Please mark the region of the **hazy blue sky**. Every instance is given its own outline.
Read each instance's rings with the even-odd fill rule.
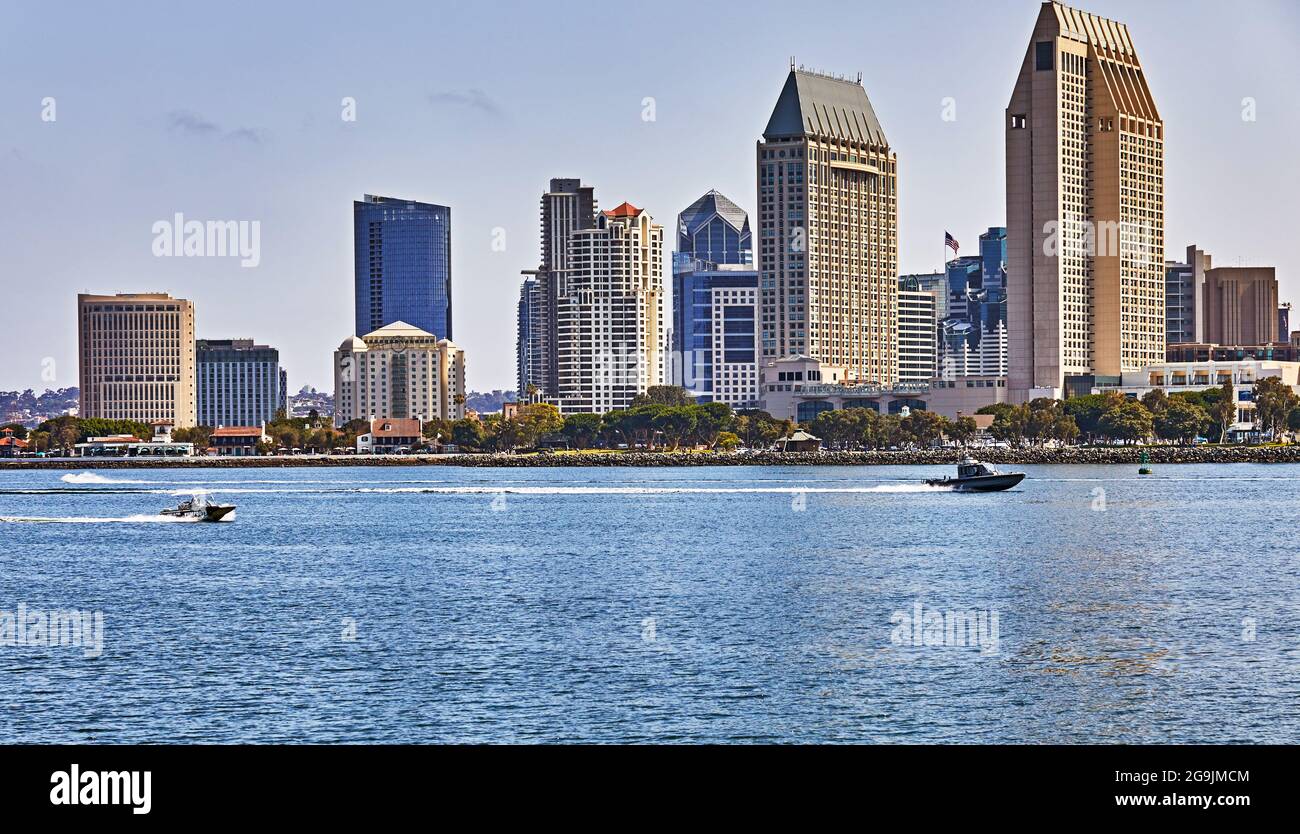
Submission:
[[[1003,113],[1040,4],[1026,0],[930,2],[505,2],[0,3],[0,277],[1,389],[76,385],[75,292],[165,291],[195,301],[200,338],[250,337],[279,347],[293,387],[332,388],[331,354],[353,323],[351,202],[366,192],[448,204],[452,211],[455,340],[468,351],[469,385],[478,390],[513,387],[515,307],[519,272],[538,263],[538,197],[551,176],[581,176],[607,209],[629,199],[672,229],[676,213],[709,188],[717,188],[752,212],[755,202],[754,147],[784,81],[790,56],[812,67],[850,74],[859,72],[900,162],[901,269],[906,273],[937,268],[945,228],[970,252],[984,227],[1004,224]],[[1279,268],[1283,299],[1300,300],[1295,251],[1300,230],[1299,5],[1292,0],[1246,0],[1234,3],[1091,0],[1083,9],[1128,23],[1167,127],[1167,253],[1174,257],[1195,241],[1224,263],[1274,264]],[[261,265],[247,270],[234,259],[153,257],[151,225],[178,212],[190,219],[260,220]],[[339,118],[344,96],[358,100],[355,123]],[[1242,121],[1242,98],[1257,100],[1257,122]],[[943,98],[956,99],[957,121],[941,120]],[[45,97],[56,99],[56,122],[40,120]],[[642,99],[655,98],[656,121],[642,121]],[[505,251],[491,249],[495,227],[506,229]],[[58,379],[41,379],[44,358],[53,357]]]

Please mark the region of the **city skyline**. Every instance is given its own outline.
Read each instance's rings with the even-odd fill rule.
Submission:
[[[284,10],[267,10],[266,33],[247,37],[223,24],[188,55],[152,42],[129,61],[130,37],[116,46],[92,41],[98,10],[52,11],[60,36],[42,44],[23,38],[24,11],[4,36],[0,98],[11,138],[0,146],[0,169],[16,195],[0,218],[12,233],[0,269],[24,287],[25,313],[4,320],[14,345],[0,376],[0,389],[75,385],[76,328],[66,299],[75,293],[162,292],[195,301],[198,338],[249,337],[279,346],[292,388],[329,385],[329,353],[351,320],[352,238],[347,206],[368,192],[450,206],[458,215],[452,243],[458,344],[472,357],[469,388],[513,388],[515,355],[512,332],[519,271],[536,267],[536,193],[552,177],[577,177],[601,190],[610,206],[627,199],[656,217],[672,217],[709,188],[729,195],[746,212],[758,213],[751,152],[794,60],[853,77],[858,71],[900,160],[898,273],[938,270],[944,228],[963,240],[1004,221],[1002,118],[1039,4],[1017,2],[976,9],[942,2],[906,11],[868,7],[843,12],[882,33],[870,48],[813,20],[769,35],[755,23],[750,44],[721,43],[711,65],[732,96],[706,94],[680,65],[681,47],[645,59],[642,79],[591,80],[585,61],[562,62],[530,77],[492,68],[494,50],[508,51],[565,19],[562,6],[524,11],[508,22],[474,9],[450,10],[442,21],[496,34],[481,61],[468,61],[455,43],[416,82],[389,84],[390,73],[352,67],[350,76],[316,58],[299,67],[305,49],[336,42],[320,22],[307,21],[303,39],[274,60],[255,55],[223,84],[203,76],[203,56],[222,46],[251,51],[298,20]],[[1218,255],[1220,265],[1276,264],[1282,301],[1293,299],[1300,286],[1285,246],[1287,218],[1296,215],[1297,174],[1282,154],[1300,119],[1285,92],[1287,50],[1266,76],[1255,76],[1254,54],[1300,31],[1300,13],[1285,4],[1260,3],[1248,20],[1220,18],[1211,4],[1126,4],[1098,1],[1079,8],[1124,22],[1134,34],[1172,142],[1166,164],[1166,257],[1193,242]],[[262,256],[254,269],[228,258],[158,258],[151,250],[153,224],[180,212],[199,220],[260,221]],[[523,125],[555,108],[578,80],[592,84],[589,114],[571,106],[554,137],[517,142]],[[70,74],[95,59],[122,63],[118,93],[93,102],[97,83]],[[971,38],[948,44],[937,59],[922,50],[934,16]],[[674,16],[632,36],[615,19],[593,33],[613,48],[652,36]],[[128,94],[157,60],[166,59],[176,68],[152,97]],[[361,43],[411,34],[392,20],[357,33]],[[1209,67],[1187,43],[1224,41]],[[340,101],[355,96],[356,122],[340,120]],[[1271,212],[1223,212],[1233,204],[1273,206]],[[1256,99],[1258,121],[1243,121],[1244,98]],[[436,23],[411,11],[403,21],[416,29]],[[40,121],[46,97],[58,107],[55,121]],[[956,121],[944,121],[944,99],[952,98]],[[42,377],[47,357],[55,360],[53,380]],[[171,25],[182,27],[191,11],[181,9]],[[72,59],[61,50],[83,50],[90,58]]]

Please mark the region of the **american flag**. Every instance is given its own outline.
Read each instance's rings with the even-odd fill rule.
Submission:
[[[945,245],[952,248],[955,255],[959,250],[959,245],[957,240],[949,233],[945,231]]]

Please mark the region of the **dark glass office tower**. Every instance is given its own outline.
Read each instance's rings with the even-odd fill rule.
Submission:
[[[355,294],[356,336],[363,336],[400,320],[442,338],[452,339],[450,228],[450,207],[393,198],[365,195],[364,200],[354,203]]]
[[[724,402],[736,407],[749,407],[758,400],[757,324],[758,274],[753,265],[750,224],[746,213],[718,191],[709,191],[679,215],[673,279],[672,372],[673,384],[689,389],[699,402]]]

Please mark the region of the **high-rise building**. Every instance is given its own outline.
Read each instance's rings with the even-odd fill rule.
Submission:
[[[937,323],[936,312],[939,298],[943,293],[942,288],[922,289],[916,278],[902,278],[900,282],[898,297],[898,382],[928,382],[936,376],[937,344]]]
[[[663,263],[663,230],[645,211],[625,202],[613,210],[598,214],[592,227],[574,229],[569,235],[566,259],[558,290],[556,324],[557,386],[554,399],[563,413],[598,413],[629,407],[633,398],[651,386],[665,384],[667,357]]]
[[[535,279],[538,302],[538,327],[529,334],[534,343],[531,349],[536,363],[534,376],[529,380],[543,396],[554,397],[559,387],[557,347],[557,325],[558,303],[567,267],[569,239],[573,232],[595,226],[598,205],[591,186],[583,186],[578,178],[553,178],[540,201],[541,261],[538,269],[524,271],[524,275]]]
[[[1289,301],[1280,305],[1278,311],[1278,337],[1276,341],[1281,342],[1288,342],[1290,339],[1290,316],[1292,305]]]
[[[177,429],[196,426],[195,316],[193,303],[161,293],[144,294],[78,295],[80,417],[149,422],[171,422]]]
[[[750,229],[747,214],[723,195],[711,190],[678,216],[677,250],[673,260],[672,382],[692,392],[698,402],[723,402],[737,408],[755,405],[759,395],[759,376],[757,332],[758,275],[753,266]]]
[[[355,333],[369,333],[401,320],[441,338],[452,339],[452,309],[450,207],[380,196],[366,195],[363,200],[354,202]]]
[[[757,149],[757,180],[759,200],[760,343],[764,361],[792,355],[805,355],[845,369],[851,382],[891,384],[898,379],[897,160],[861,83],[792,67]]]
[[[244,427],[263,426],[274,419],[278,410],[285,408],[286,398],[279,351],[272,347],[256,344],[250,339],[196,340],[196,363],[198,424],[211,427],[234,426]]]
[[[1211,257],[1193,245],[1187,248],[1186,260],[1181,263],[1168,261],[1165,266],[1165,304],[1166,344],[1203,343],[1206,338],[1204,318],[1205,300],[1205,274],[1211,263]]]
[[[1042,5],[1006,115],[1009,372],[1010,397],[1014,402],[1041,395],[1089,392],[1095,382],[1114,382],[1125,372],[1163,361],[1165,347],[1164,188],[1164,126],[1126,26],[1052,1]]]
[[[1207,342],[1226,345],[1255,345],[1266,344],[1277,340],[1278,330],[1279,289],[1274,267],[1216,267],[1205,270],[1205,325]]]
[[[351,420],[416,419],[425,422],[435,419],[456,420],[464,417],[465,375],[465,353],[452,342],[403,322],[395,322],[359,338],[352,335],[334,353],[335,377],[335,424],[341,427]]]
[[[529,276],[521,283],[517,314],[517,399],[522,402],[527,400],[531,392],[540,393],[545,389],[545,379],[543,358],[544,342],[542,338],[544,319],[543,301],[540,283],[536,276]]]
[[[940,310],[940,339],[939,376],[946,378],[970,376],[1005,376],[1007,372],[1006,228],[991,227],[979,237],[980,255],[954,258],[948,262],[946,270],[948,296],[946,308]]]

